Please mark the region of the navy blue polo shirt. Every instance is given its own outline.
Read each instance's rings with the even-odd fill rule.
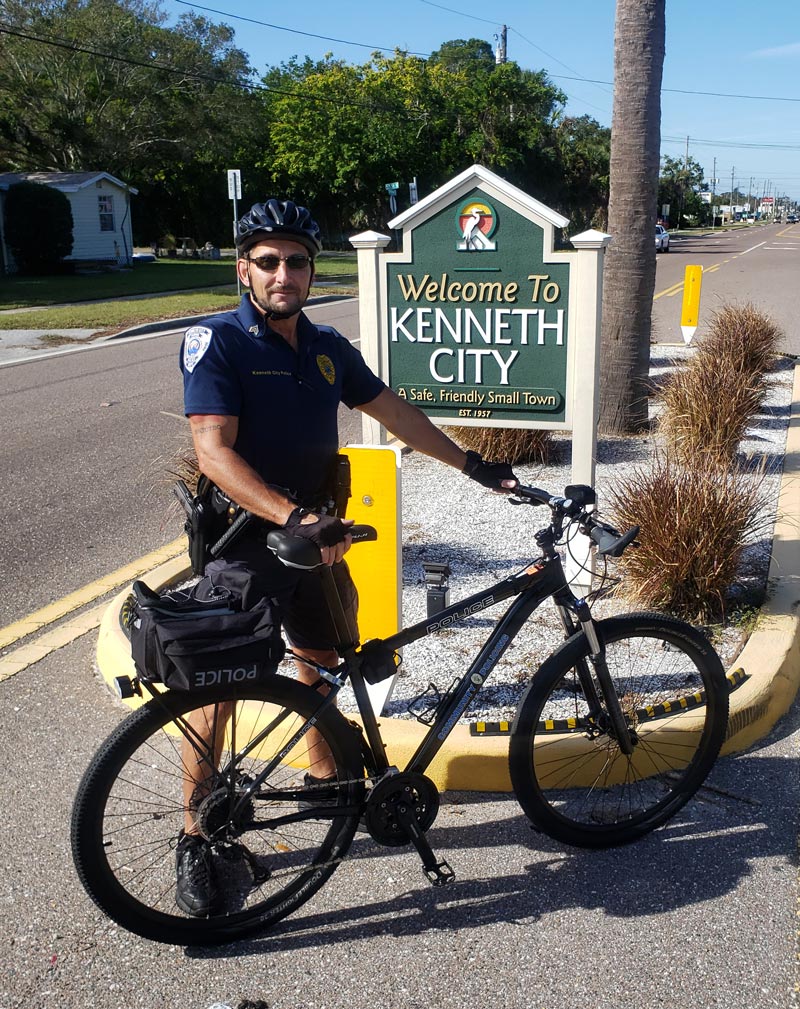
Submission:
[[[235,449],[267,483],[287,489],[301,502],[312,503],[322,492],[339,446],[337,416],[340,401],[352,408],[372,401],[385,387],[346,338],[329,326],[315,326],[302,312],[298,318],[296,353],[279,334],[271,330],[246,293],[236,310],[213,317],[187,331],[181,349],[185,413],[236,416],[239,423]]]

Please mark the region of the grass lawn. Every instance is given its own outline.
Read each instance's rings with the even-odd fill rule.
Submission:
[[[143,299],[111,301],[5,314],[0,314],[0,330],[34,329],[53,330],[79,328],[117,331],[152,321],[189,317],[197,315],[209,315],[235,307],[239,300],[234,285],[225,287]],[[316,287],[312,288],[314,297],[327,294],[350,295],[357,293],[354,287]]]
[[[137,263],[131,269],[111,271],[88,275],[41,277],[0,277],[0,309],[11,309],[158,293],[215,287],[236,282],[233,258],[219,261],[161,259],[153,263]],[[320,277],[341,276],[355,277],[357,273],[356,253],[323,253],[317,261],[317,273]]]

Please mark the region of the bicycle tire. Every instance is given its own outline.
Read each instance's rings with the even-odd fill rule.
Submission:
[[[280,675],[259,686],[218,688],[197,694],[168,692],[129,715],[97,751],[79,786],[73,809],[71,833],[73,857],[82,884],[96,904],[123,928],[153,940],[188,945],[216,945],[271,926],[303,904],[326,882],[348,850],[359,820],[356,814],[330,816],[331,805],[361,806],[364,794],[364,771],[358,732],[332,707],[321,713],[315,725],[333,755],[340,784],[334,803],[321,802],[306,788],[307,802],[300,803],[296,794],[304,789],[304,769],[315,770],[312,754],[302,739],[292,752],[280,754],[292,732],[314,715],[321,698],[315,690]],[[206,919],[186,916],[175,903],[175,846],[183,824],[184,737],[175,720],[192,715],[206,722],[224,703],[232,713],[220,731],[220,758],[204,784],[198,815],[214,842],[214,868],[222,905]],[[231,830],[232,798],[240,798],[249,781],[272,759],[279,760],[265,782],[248,801]],[[305,809],[304,819],[270,828],[268,819]],[[270,722],[274,726],[250,754],[242,755],[250,740]],[[184,751],[201,759],[198,745]],[[292,802],[280,794],[290,790]]]
[[[566,844],[588,848],[601,848],[630,843],[664,824],[696,793],[718,756],[727,727],[729,689],[720,660],[710,643],[695,629],[681,621],[651,613],[634,613],[597,622],[596,628],[626,721],[638,740],[628,757],[604,726],[606,718],[589,719],[588,706],[577,677],[576,663],[591,663],[591,649],[583,631],[572,636],[540,666],[522,698],[510,733],[509,764],[514,793],[535,828]]]

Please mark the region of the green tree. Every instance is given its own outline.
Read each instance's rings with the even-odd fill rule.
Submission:
[[[10,29],[0,34],[0,158],[10,170],[108,171],[140,189],[140,198],[134,206],[134,224],[138,231],[137,213],[142,203],[177,229],[180,221],[208,220],[228,208],[222,171],[236,151],[255,148],[251,127],[254,99],[246,90],[252,74],[244,53],[233,45],[233,30],[194,14],[185,14],[174,28],[165,28],[165,15],[156,1],[136,0],[4,0],[3,23]]]
[[[660,130],[660,94],[665,44],[665,0],[617,0],[615,26],[615,81],[611,139],[609,219],[608,228],[613,240],[607,252],[604,271],[602,357],[600,391],[600,427],[610,433],[628,433],[640,430],[648,422],[648,384],[651,317],[655,278],[654,236],[659,164]]]
[[[704,174],[702,166],[693,158],[677,159],[664,156],[659,181],[657,204],[659,212],[664,205],[670,206],[668,226],[678,228],[682,227],[686,219],[697,223],[704,218],[706,207],[699,195],[704,182]]]
[[[607,212],[609,188],[610,130],[589,116],[563,118],[556,128],[555,135],[560,173],[554,199],[554,206],[570,219],[574,234],[593,226],[604,231],[607,226]]]
[[[484,40],[473,38],[467,40],[459,39],[446,42],[430,55],[429,60],[430,64],[438,64],[451,71],[465,70],[470,73],[478,70],[491,71],[495,64],[495,58],[490,44]]]
[[[377,54],[360,67],[329,59],[317,63],[292,61],[266,73],[263,119],[267,139],[260,165],[271,173],[277,189],[311,202],[331,233],[342,234],[352,226],[384,224],[390,215],[384,185],[392,181],[406,182],[416,177],[423,193],[475,162],[488,166],[524,187],[533,181],[543,190],[558,178],[558,151],[553,132],[564,97],[542,74],[522,70],[514,62],[497,66],[466,44],[457,58],[423,60],[398,51],[391,58]],[[438,52],[449,52],[447,42]]]
[[[65,194],[47,185],[26,181],[9,186],[5,201],[5,239],[20,272],[38,274],[55,272],[63,259],[71,253],[73,246],[73,219],[69,199]]]

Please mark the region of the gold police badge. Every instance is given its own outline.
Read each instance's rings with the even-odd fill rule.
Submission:
[[[317,365],[322,375],[330,385],[334,384],[336,376],[335,369],[333,363],[328,356],[321,354],[316,357]]]

